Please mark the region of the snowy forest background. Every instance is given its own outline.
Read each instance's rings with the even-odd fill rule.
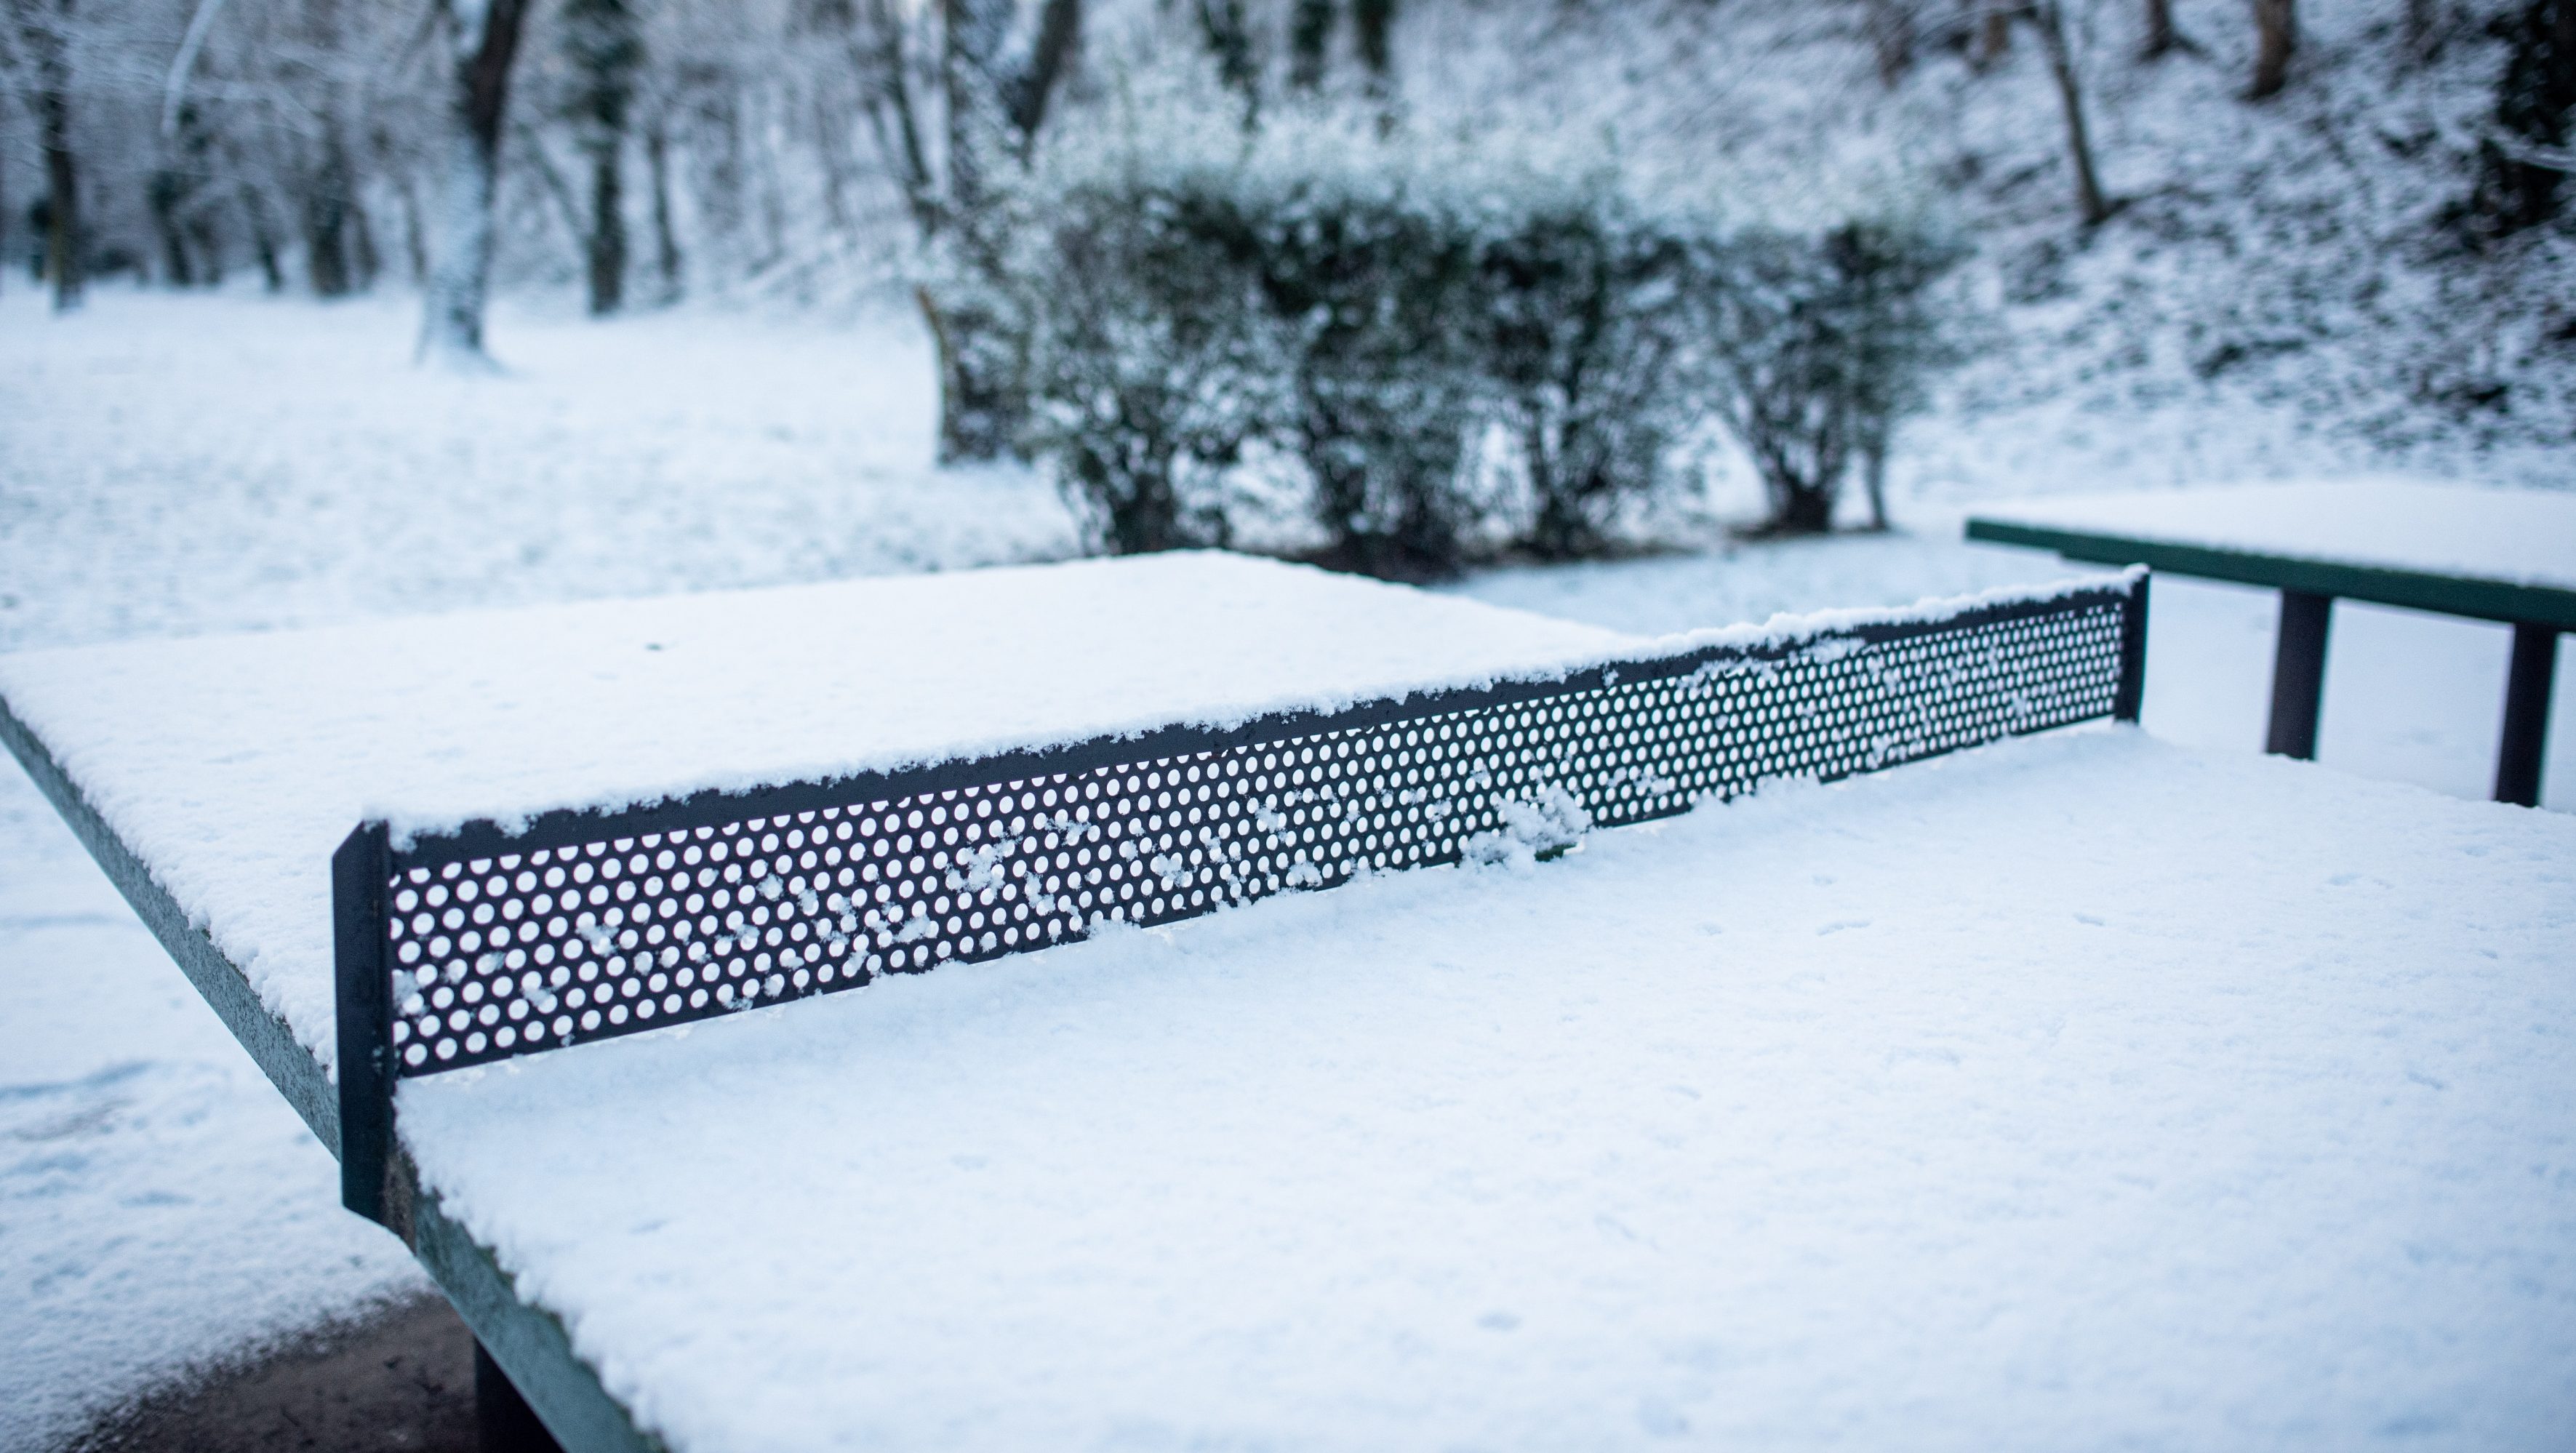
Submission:
[[[2034,404],[2115,416],[2215,396],[2288,412],[2341,458],[2562,484],[2557,449],[2576,437],[2576,253],[2562,197],[2576,84],[2576,5],[2550,0],[814,0],[11,0],[0,46],[0,246],[69,308],[87,287],[250,288],[320,297],[419,289],[424,356],[468,368],[511,355],[507,334],[485,335],[486,293],[570,297],[598,318],[707,299],[834,318],[916,314],[934,347],[946,461],[1038,456],[1068,490],[1094,547],[1246,542],[1417,577],[1509,553],[1568,559],[1655,537],[1660,508],[1731,472],[1757,479],[1773,532],[1848,522],[1877,519],[1887,466],[1917,416],[1959,427]]]

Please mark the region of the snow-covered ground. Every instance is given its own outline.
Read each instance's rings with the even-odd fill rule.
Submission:
[[[0,649],[526,601],[641,594],[1062,557],[1078,549],[1072,520],[1051,490],[1021,472],[935,473],[929,466],[933,371],[918,329],[850,330],[713,313],[646,316],[592,328],[540,316],[495,320],[506,377],[466,378],[410,366],[417,305],[383,296],[322,307],[240,295],[180,299],[101,289],[81,316],[53,321],[24,289],[0,301]]]
[[[411,369],[412,310],[395,299],[322,307],[242,296],[167,298],[108,289],[80,316],[50,320],[23,288],[0,296],[0,650],[478,605],[620,595],[1058,557],[1077,549],[1074,523],[1044,483],[1012,470],[964,476],[930,469],[928,353],[909,325],[860,328],[693,312],[602,324],[505,307],[493,328],[508,376],[467,381]],[[0,783],[0,1131],[0,1450],[44,1448],[94,1408],[160,1375],[419,1283],[394,1241],[336,1211],[332,1168],[19,773]],[[2248,407],[2122,417],[2040,403],[2015,414],[1925,425],[1898,481],[1903,533],[1479,577],[1459,587],[1479,597],[1645,633],[1830,605],[1886,604],[2063,573],[2053,558],[1957,543],[1957,511],[1976,496],[2218,481],[2367,463],[2308,442],[2295,418]],[[2502,691],[2503,630],[2370,607],[2339,609],[2320,754],[2328,764],[2469,797],[2485,794]],[[2172,740],[2242,752],[2260,742],[2273,604],[2263,593],[2166,579],[2155,584],[2147,726]],[[2549,804],[2576,809],[2576,666],[2558,691]]]
[[[337,1167],[242,1051],[15,766],[0,783],[0,1116],[0,1449],[45,1448],[90,1408],[177,1364],[221,1357],[255,1341],[427,1285],[393,1238],[339,1210]]]
[[[1717,1448],[1977,1450],[2124,1448],[2548,1450],[2576,1431],[2576,1210],[2565,1197],[2576,1126],[2559,1112],[2576,997],[2561,947],[2576,930],[2576,819],[2444,799],[2247,754],[2201,754],[2099,726],[1823,786],[1796,783],[1640,830],[1595,835],[1567,861],[1420,871],[939,973],[604,1047],[405,1081],[400,1108],[423,1179],[568,1332],[642,1426],[688,1453],[884,1448]]]

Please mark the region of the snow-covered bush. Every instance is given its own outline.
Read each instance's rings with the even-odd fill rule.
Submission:
[[[1621,508],[1669,484],[1674,445],[1714,416],[1729,423],[1773,491],[1775,528],[1824,529],[1850,464],[1883,456],[1894,423],[1917,406],[1948,342],[1931,285],[1957,258],[1931,230],[1910,222],[1811,209],[1798,220],[1732,224],[1719,209],[1640,199],[1605,157],[1555,165],[1285,123],[1219,148],[1171,137],[1053,161],[1021,200],[1031,243],[1020,256],[1035,453],[1050,458],[1116,551],[1225,540],[1224,478],[1256,440],[1302,474],[1326,562],[1400,579],[1453,573],[1478,545],[1511,540],[1547,559],[1599,553]],[[1506,440],[1526,496],[1487,487],[1485,444]]]
[[[1481,416],[1480,322],[1487,313],[1472,226],[1454,199],[1404,173],[1333,168],[1269,169],[1245,178],[1240,235],[1229,240],[1253,269],[1269,309],[1284,331],[1284,410],[1274,419],[1275,440],[1309,472],[1313,515],[1331,542],[1332,562],[1380,576],[1419,578],[1455,572],[1482,511],[1471,489],[1468,448]]]
[[[1565,559],[1599,553],[1619,505],[1653,493],[1667,483],[1666,452],[1700,405],[1679,365],[1689,342],[1688,294],[1694,250],[1714,242],[1686,225],[1648,217],[1623,197],[1612,180],[1596,176],[1575,187],[1530,186],[1478,248],[1486,323],[1481,352],[1496,421],[1508,431],[1526,474],[1532,504],[1522,546],[1542,558]]]
[[[1036,179],[1026,210],[1046,221],[1020,267],[1031,320],[1029,386],[1038,425],[1028,443],[1099,518],[1110,549],[1153,549],[1226,537],[1220,476],[1257,437],[1306,473],[1310,511],[1334,563],[1380,575],[1418,578],[1453,572],[1482,513],[1470,487],[1469,450],[1488,390],[1480,359],[1486,310],[1472,225],[1451,196],[1399,167],[1337,163],[1329,146],[1257,156],[1198,156],[1184,146],[1067,160]]]
[[[1148,187],[1111,177],[1085,180],[1050,192],[1023,267],[1028,448],[1055,461],[1059,480],[1101,544],[1117,554],[1226,543],[1230,533],[1222,491],[1246,444],[1274,424],[1278,409],[1278,331],[1262,303],[1255,277],[1228,253],[1224,239],[1242,230],[1222,189],[1165,182]]]
[[[1772,511],[1765,528],[1780,533],[1822,532],[1831,526],[1836,499],[1855,462],[1869,469],[1873,487],[1896,423],[1925,405],[1931,376],[1956,355],[1950,317],[1933,285],[1964,256],[1958,247],[1927,227],[1903,220],[1846,221],[1810,230],[1753,225],[1697,250],[1688,295],[1700,321],[1700,346],[1710,400],[1762,478]],[[1883,525],[1883,509],[1873,494],[1873,513]]]

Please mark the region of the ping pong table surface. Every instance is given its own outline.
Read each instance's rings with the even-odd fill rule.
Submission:
[[[622,1040],[402,1082],[398,1123],[420,1192],[414,1248],[568,1447],[1642,1447],[1671,1441],[1984,1447],[2098,1441],[2348,1444],[2404,1428],[2463,1446],[2544,1446],[2576,1424],[2576,1218],[2566,1208],[2576,824],[2272,761],[2198,756],[2105,726],[2080,728],[1834,785],[1788,784],[1658,825],[1593,835],[1569,856],[1408,873]],[[351,817],[401,797],[365,775],[382,742],[352,727],[267,742],[322,679],[360,673],[364,724],[453,755],[408,798],[422,820],[510,785],[402,685],[456,672],[422,628],[350,627],[319,666],[286,638],[0,660],[16,746],[203,985],[220,965],[247,1044],[328,1131],[324,855]],[[1238,634],[1281,605],[1372,651],[1377,689],[1436,659],[1486,668],[1583,657],[1623,643],[1575,627],[1233,572],[1191,576],[1197,618],[1147,588],[1122,623],[1185,647],[1235,589]],[[669,690],[672,657],[750,676],[872,647],[825,599],[747,605],[783,642],[701,603],[544,619],[628,645],[607,681],[536,673],[594,701]],[[1289,630],[1186,689],[1252,711],[1301,670],[1309,693],[1367,674]],[[933,680],[1030,605],[1007,582],[938,598],[955,634],[873,678]],[[626,772],[625,791],[705,748],[682,730],[537,749]],[[555,708],[499,675],[469,716],[543,723]],[[1058,659],[1065,637],[1017,658],[1020,679],[1102,684]],[[529,617],[467,623],[475,651],[525,633]],[[821,687],[816,722],[887,708]],[[237,823],[238,792],[285,797],[267,825]],[[1110,650],[1100,702],[1136,704]]]

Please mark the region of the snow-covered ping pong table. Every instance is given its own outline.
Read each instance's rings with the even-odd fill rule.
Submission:
[[[1089,940],[975,962],[981,939],[882,917],[806,968],[946,943],[942,970],[622,1039],[400,1078],[380,1204],[556,1435],[575,1448],[1788,1444],[2347,1443],[2398,1432],[2480,1446],[2542,1445],[2576,1420],[2576,1221],[2566,1209],[2576,828],[2276,762],[2191,757],[2117,727],[2079,729],[1579,838],[1579,812],[1495,812],[1496,768],[1545,758],[1612,822],[1786,772],[1845,772],[2135,705],[2135,581],[1657,643],[1270,565],[1180,557],[0,658],[9,742],[323,1139],[346,1156],[328,855],[355,821],[381,821],[385,868],[446,848],[532,859],[599,806],[668,812],[730,790],[813,827],[827,809],[757,798],[776,783],[928,783],[914,773],[1054,742],[1249,751],[1232,733],[1327,728],[1393,699],[1507,714],[1578,693],[1714,682],[1756,751],[1694,792],[1603,750],[1495,758],[1438,799],[1485,814],[1463,871],[1353,874],[1386,845],[1322,833],[1334,851],[1237,865],[1292,885],[1345,882],[1173,926],[1111,893],[1059,916]],[[1863,725],[1860,756],[1833,705],[1877,689],[2001,714]],[[458,877],[432,875],[377,952],[474,923]],[[723,921],[735,986],[788,974],[785,943]],[[726,879],[778,923],[843,911],[762,877]],[[645,952],[605,917],[541,943],[601,960]],[[1965,623],[1975,648],[1907,668],[1884,653]],[[1254,810],[1260,842],[1325,825],[1312,800]],[[1186,870],[1105,852],[1098,863],[1169,897]],[[508,1019],[472,1005],[453,1057],[490,1055]],[[1683,729],[1595,711],[1631,753]],[[993,891],[971,849],[951,893]]]
[[[2076,561],[2143,565],[2164,572],[2274,588],[2282,593],[2266,750],[2306,760],[2315,754],[2333,600],[2343,598],[2505,623],[2513,630],[2493,797],[2529,807],[2540,800],[2559,635],[2576,629],[2576,492],[2447,487],[2402,480],[2361,479],[2245,487],[2063,497],[1985,507],[1965,524],[1969,539],[2050,549]]]

